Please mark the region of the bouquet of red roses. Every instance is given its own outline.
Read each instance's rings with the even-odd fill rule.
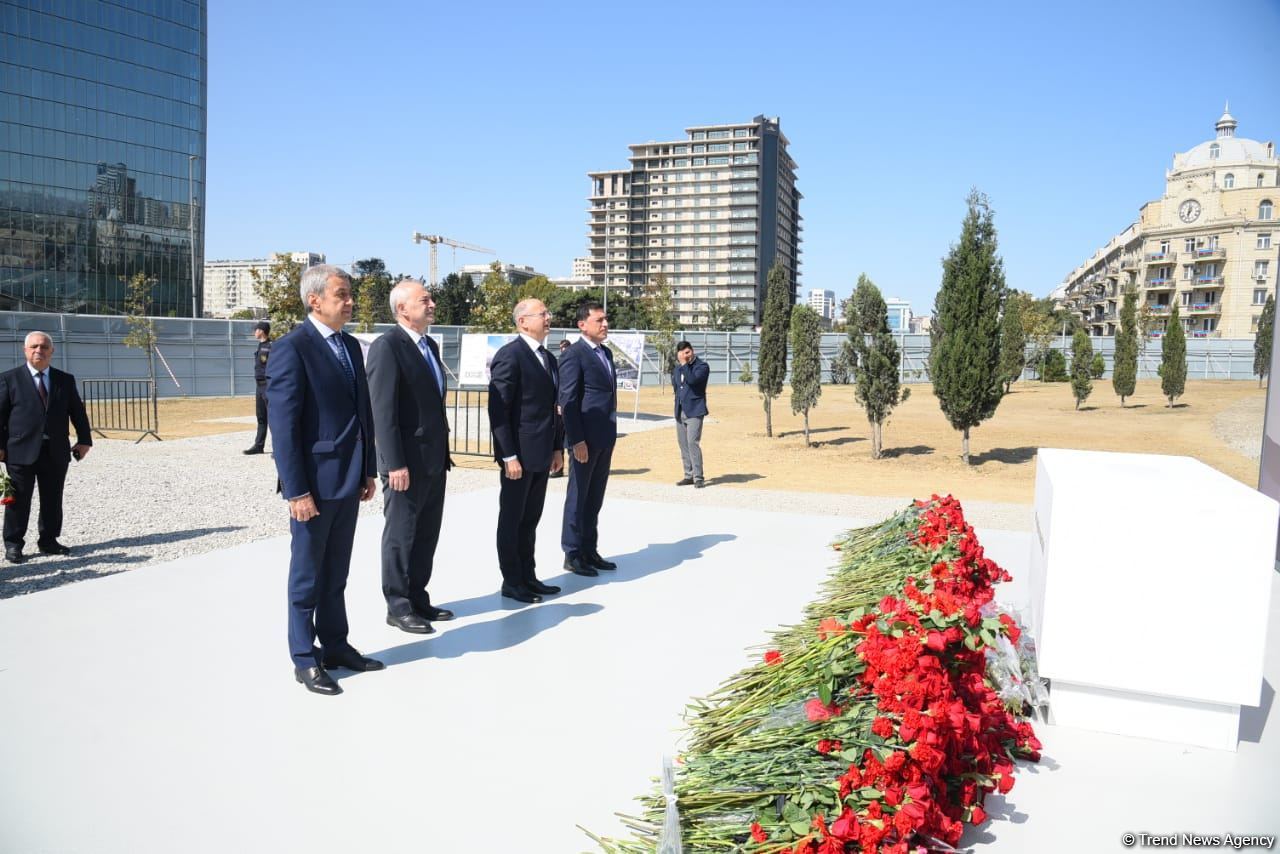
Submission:
[[[11,505],[15,500],[15,491],[11,480],[6,471],[0,470],[0,505]]]

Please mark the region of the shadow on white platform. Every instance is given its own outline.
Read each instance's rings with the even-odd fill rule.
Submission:
[[[559,502],[550,501],[539,533],[539,576],[565,590],[537,607],[500,599],[494,547],[497,489],[450,495],[432,588],[434,602],[460,615],[424,639],[385,627],[378,572],[379,516],[361,521],[347,597],[354,645],[390,665],[384,673],[337,672],[347,693],[332,699],[309,694],[293,681],[285,640],[286,538],[278,538],[0,602],[0,852],[243,852],[480,851],[568,852],[592,849],[576,823],[608,836],[621,833],[613,811],[630,812],[676,741],[683,705],[738,669],[773,626],[793,621],[829,570],[831,537],[856,521],[619,500],[606,502],[601,543],[620,569],[591,580],[559,572]],[[989,799],[993,820],[965,838],[986,852],[1119,851],[1122,831],[1275,833],[1278,823],[1270,804],[1280,785],[1277,727],[1248,714],[1245,727],[1255,735],[1234,754],[1041,726],[1046,762],[1025,768],[1009,797]],[[1028,534],[982,531],[990,555],[1017,574],[1028,554]],[[1267,674],[1277,685],[1276,606],[1273,602]]]

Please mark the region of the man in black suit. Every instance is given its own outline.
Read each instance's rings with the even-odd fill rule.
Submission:
[[[361,655],[347,640],[348,626],[344,596],[360,502],[370,500],[375,493],[375,432],[360,344],[341,330],[352,314],[353,301],[350,275],[334,265],[316,265],[303,272],[299,289],[308,313],[305,320],[275,343],[267,368],[268,417],[281,493],[288,501],[292,539],[288,584],[289,609],[288,640],[297,681],[316,694],[335,695],[343,691],[326,671],[339,666],[358,671],[381,670],[383,663]]]
[[[270,322],[260,321],[254,325],[254,337],[259,342],[254,354],[254,368],[256,391],[255,395],[257,430],[253,445],[242,453],[249,455],[264,454],[268,427],[266,388],[266,366],[271,347],[270,334]]]
[[[453,612],[432,606],[427,590],[442,521],[447,471],[453,466],[448,450],[449,429],[445,408],[446,379],[437,345],[426,333],[435,316],[435,302],[423,282],[405,278],[393,288],[389,301],[398,326],[375,340],[369,348],[367,370],[377,443],[378,470],[383,483],[384,521],[382,540],[382,586],[387,605],[387,624],[414,634],[432,634],[431,620],[452,620]]]
[[[34,330],[24,340],[25,364],[0,374],[0,461],[4,461],[14,490],[14,502],[5,507],[3,530],[6,560],[16,564],[24,561],[23,549],[34,490],[38,484],[41,499],[37,546],[42,554],[66,555],[71,550],[58,542],[63,522],[62,498],[65,479],[72,457],[79,460],[88,455],[92,444],[90,424],[73,375],[50,367],[54,348],[50,335]],[[70,446],[69,425],[75,428],[78,444]]]
[[[559,587],[541,583],[535,576],[535,551],[536,531],[544,505],[548,476],[563,467],[563,427],[556,408],[557,363],[543,345],[551,327],[550,315],[541,301],[528,298],[517,304],[512,314],[520,337],[499,348],[490,365],[488,412],[495,458],[500,467],[500,503],[496,538],[499,563],[503,578],[501,593],[505,597],[528,603],[540,602],[543,596],[561,592]]]
[[[610,350],[604,344],[608,334],[608,320],[601,305],[590,301],[579,307],[577,324],[582,336],[563,354],[560,365],[560,401],[568,443],[572,450],[562,529],[562,547],[566,555],[564,568],[580,575],[597,576],[599,570],[616,570],[616,564],[602,557],[598,549],[598,519],[607,485],[613,449],[617,438],[616,415],[616,372]]]

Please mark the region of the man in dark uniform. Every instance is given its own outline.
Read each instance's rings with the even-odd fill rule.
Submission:
[[[270,333],[270,324],[264,320],[255,325],[253,334],[259,343],[254,355],[254,368],[256,387],[256,406],[257,432],[253,445],[242,453],[248,455],[263,454],[268,427],[266,387],[267,383],[266,366],[271,348]]]

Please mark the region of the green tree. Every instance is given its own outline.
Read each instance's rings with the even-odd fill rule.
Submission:
[[[1186,362],[1186,346],[1185,335],[1179,315],[1179,307],[1175,304],[1166,325],[1166,330],[1162,343],[1162,359],[1159,371],[1162,391],[1168,400],[1168,406],[1171,408],[1175,399],[1184,393],[1187,367]]]
[[[466,325],[469,321],[472,307],[478,300],[478,290],[471,276],[449,273],[442,281],[430,290],[436,305],[436,323],[440,325]]]
[[[675,310],[671,287],[664,273],[660,273],[645,286],[640,299],[646,320],[645,327],[656,333],[650,337],[650,342],[656,351],[661,382],[665,383],[673,371],[676,363],[676,333],[679,329],[678,318]]]
[[[750,313],[746,310],[735,306],[728,298],[716,298],[708,301],[706,311],[703,316],[705,320],[703,328],[715,331],[733,331],[744,325],[748,325],[750,321]]]
[[[1078,330],[1073,334],[1072,348],[1071,387],[1075,401],[1075,409],[1079,409],[1081,404],[1090,394],[1092,390],[1091,371],[1091,364],[1093,360],[1093,351],[1090,337],[1082,330]]]
[[[517,302],[529,298],[535,298],[541,301],[550,308],[561,289],[555,285],[544,275],[536,275],[519,286],[517,293]]]
[[[1022,319],[1023,308],[1031,301],[1028,295],[1014,292],[1006,299],[1001,320],[1000,367],[1005,393],[1009,392],[1012,383],[1021,377],[1026,361],[1025,355],[1027,338]]]
[[[389,303],[389,298],[393,285],[393,280],[381,258],[369,258],[354,262],[352,266],[353,292],[355,300],[355,316],[361,332],[371,332],[377,323],[391,323],[395,322]]]
[[[1136,387],[1138,344],[1137,312],[1136,305],[1137,297],[1136,290],[1131,287],[1125,291],[1120,312],[1120,329],[1115,341],[1115,347],[1112,384],[1115,392],[1120,398],[1123,409],[1126,398],[1133,395]]]
[[[743,364],[742,370],[739,376],[739,381],[744,384],[748,384],[753,381],[754,377],[750,361],[745,361]]]
[[[772,401],[781,394],[787,368],[787,341],[793,304],[794,288],[784,267],[776,261],[767,276],[767,286],[758,360],[758,387],[763,399],[766,418],[766,436],[773,437],[771,411]]]
[[[910,390],[902,391],[900,384],[900,354],[897,344],[889,330],[886,305],[877,288],[870,280],[861,276],[852,301],[858,306],[856,325],[861,331],[851,329],[849,341],[854,341],[857,352],[855,374],[855,397],[864,409],[871,429],[872,459],[881,459],[883,445],[883,424],[895,406],[907,398]]]
[[[1273,295],[1268,295],[1258,322],[1254,349],[1255,353],[1253,371],[1259,377],[1259,387],[1261,387],[1264,379],[1269,373],[1272,354],[1274,322],[1275,318],[1275,300]]]
[[[1105,373],[1105,358],[1101,352],[1095,352],[1090,364],[1090,375],[1092,379],[1101,379]]]
[[[1158,320],[1150,302],[1144,300],[1138,311],[1137,322],[1139,354],[1144,354],[1151,339],[1152,332],[1157,328]]]
[[[303,270],[302,264],[293,260],[287,253],[277,253],[265,271],[255,267],[249,270],[253,280],[255,293],[265,304],[268,319],[271,325],[271,336],[273,340],[282,337],[306,316],[306,310],[300,294],[300,281]]]
[[[1040,302],[1033,300],[1029,297],[1014,296],[1021,303],[1019,311],[1025,340],[1032,346],[1032,354],[1029,361],[1042,381],[1046,381],[1046,360],[1051,350],[1056,331],[1053,319]]]
[[[479,288],[480,300],[473,307],[469,323],[479,331],[504,333],[514,331],[515,327],[512,315],[516,302],[516,292],[503,273],[502,263],[496,260],[490,264],[490,271],[484,278]]]
[[[822,370],[820,350],[821,332],[821,321],[817,313],[808,305],[799,305],[792,310],[790,320],[791,374],[791,407],[793,414],[803,413],[806,448],[810,445],[809,411],[816,406],[821,395],[821,374]]]
[[[232,313],[228,318],[232,320],[252,320],[256,318],[254,310],[250,308],[243,308]]]
[[[154,390],[155,378],[154,355],[158,338],[156,328],[152,318],[153,292],[157,282],[140,271],[127,281],[125,305],[127,332],[123,339],[124,346],[142,350],[147,354],[150,381]]]
[[[999,319],[1005,284],[1002,262],[997,252],[997,238],[992,212],[987,197],[974,188],[967,198],[968,211],[963,221],[960,238],[943,261],[943,278],[935,303],[930,363],[934,392],[945,415],[953,428],[962,432],[962,460],[968,465],[970,430],[994,414],[1003,393],[1000,369]]]
[[[841,343],[840,350],[831,364],[831,383],[840,385],[847,384],[853,381],[854,373],[858,363],[857,346],[857,340],[859,333],[852,329],[847,329],[846,337]]]
[[[1046,382],[1066,382],[1069,378],[1066,359],[1062,351],[1057,349],[1049,349],[1046,353],[1042,363],[1041,381]]]

